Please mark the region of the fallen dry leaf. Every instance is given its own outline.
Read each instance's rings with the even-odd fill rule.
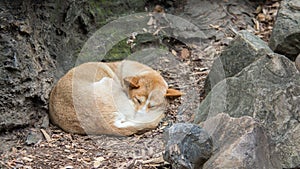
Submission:
[[[98,168],[105,159],[104,157],[99,157],[95,158],[95,159],[93,163],[94,168]]]
[[[257,15],[257,20],[261,22],[267,21],[266,20],[266,15],[262,13],[261,13]]]
[[[22,160],[30,162],[34,160],[32,159],[27,157],[23,157]]]
[[[190,56],[190,52],[187,48],[183,48],[180,53],[181,58],[184,59],[188,59]]]
[[[142,164],[157,164],[164,163],[165,162],[162,155],[160,157],[154,158],[147,160],[142,161]]]

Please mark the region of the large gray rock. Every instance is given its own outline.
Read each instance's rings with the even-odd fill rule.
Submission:
[[[262,122],[276,145],[276,149],[280,155],[282,167],[291,168],[300,164],[300,79],[300,75],[295,66],[290,60],[283,56],[276,54],[267,54],[245,68],[238,74],[233,77],[227,78],[216,85],[201,104],[200,103],[199,110],[195,116],[195,123],[199,123],[207,119],[215,116],[219,113],[223,112],[228,114],[232,117],[250,116]]]
[[[252,34],[247,31],[240,31],[236,36],[234,40],[233,39],[229,45],[214,62],[205,83],[205,92],[208,93],[211,89],[215,85],[222,80],[228,77],[232,77],[239,72],[244,68],[262,56],[268,53],[272,53],[272,50],[268,47],[266,43],[256,36]]]
[[[246,169],[282,169],[278,160],[278,156],[275,152],[274,145],[271,144],[271,140],[267,135],[265,128],[259,123],[255,121],[252,117],[246,116],[239,118],[232,118],[227,114],[221,113],[216,116],[209,119],[200,124],[208,133],[212,137],[213,141],[214,152],[211,158],[204,164],[203,169],[213,169],[217,168],[228,169],[237,169],[241,168]]]
[[[0,9],[0,39],[1,43],[0,50],[0,94],[0,132],[3,130],[10,130],[14,128],[32,125],[39,120],[40,117],[47,114],[47,103],[48,97],[53,81],[53,73],[55,70],[55,64],[46,46],[45,41],[48,39],[45,37],[41,37],[42,32],[49,30],[42,27],[42,23],[38,23],[37,14],[33,12],[33,9],[27,9],[28,1],[0,1],[0,7],[7,7],[7,9]],[[42,13],[39,17],[45,17]],[[37,8],[35,12],[39,11],[39,8]],[[14,9],[13,12],[8,9]]]
[[[171,127],[164,133],[165,137],[164,137],[166,144],[164,155],[164,159],[171,164],[173,168],[180,169],[197,169],[201,167],[210,157],[212,153],[212,141],[207,132],[198,126],[199,125],[184,123],[177,123]]]
[[[68,0],[64,1],[56,0],[51,1],[17,0],[15,1],[0,1],[0,87],[0,132],[4,130],[11,130],[33,125],[37,126],[42,117],[46,115],[48,111],[48,104],[49,94],[54,82],[67,71],[74,66],[77,56],[88,37],[100,26],[114,17],[127,13],[131,13],[134,10],[144,11],[145,2],[138,0],[106,2],[94,1],[78,1]],[[122,5],[122,10],[119,9]]]
[[[277,15],[277,17],[270,39],[269,44],[272,50],[273,50],[278,53],[282,54],[288,57],[292,60],[295,60],[296,56],[300,53],[300,28],[300,1],[298,0],[283,0],[281,3],[281,7]]]

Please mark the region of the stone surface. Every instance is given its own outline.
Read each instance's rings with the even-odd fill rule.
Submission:
[[[39,1],[29,0],[27,1],[17,0],[15,1],[0,1],[0,40],[1,44],[0,49],[0,83],[1,87],[0,92],[0,131],[11,130],[28,126],[37,126],[36,123],[47,114],[49,94],[54,82],[68,70],[74,66],[78,54],[83,44],[92,33],[99,27],[116,17],[127,12],[138,11],[143,11],[145,2],[137,0],[123,1],[85,1],[87,0],[77,1],[70,0],[62,1],[58,0],[46,1]]]
[[[222,80],[228,77],[232,77],[239,72],[244,68],[262,56],[268,53],[271,53],[272,51],[267,45],[266,43],[256,36],[252,34],[247,31],[240,31],[236,36],[231,42],[228,47],[226,47],[219,57],[215,59],[208,76],[206,79],[205,88],[206,95],[210,91],[212,87]]]
[[[296,59],[295,61],[295,65],[299,72],[300,72],[300,54],[299,54]]]
[[[255,121],[252,117],[246,116],[239,118],[232,118],[227,114],[221,113],[216,116],[209,119],[200,124],[208,133],[212,137],[214,150],[212,151],[214,152],[211,158],[204,164],[203,169],[221,168],[224,169],[236,169],[240,168],[247,169],[281,169],[280,164],[278,160],[278,155],[274,151],[274,145],[271,144],[271,140],[267,135],[265,128],[259,123]]]
[[[282,54],[288,57],[292,60],[294,61],[296,57],[300,52],[300,28],[299,30],[300,24],[300,4],[299,0],[284,0],[282,1],[281,2],[281,7],[277,15],[277,17],[270,39],[269,44],[272,50],[273,50],[278,53]]]
[[[173,168],[180,169],[197,169],[201,167],[210,157],[212,153],[212,141],[205,130],[204,130],[197,125],[193,124],[183,123],[177,123],[172,126],[164,133],[165,137],[164,137],[166,144],[164,155],[164,159],[171,164]]]
[[[300,74],[290,60],[283,56],[276,54],[269,54],[262,57],[245,68],[239,73],[233,77],[227,78],[217,84],[200,105],[198,111],[195,116],[195,123],[199,123],[222,112],[227,113],[232,117],[250,116],[262,122],[276,145],[276,149],[280,155],[282,167],[291,168],[300,164],[300,106]]]
[[[257,1],[242,1],[236,0],[226,1],[196,0],[189,0],[186,5],[184,9],[184,13],[183,18],[186,18],[199,27],[200,30],[203,31],[207,38],[217,40],[226,41],[227,33],[231,34],[229,27],[235,30],[247,29],[248,27],[252,27],[253,24],[252,19],[254,17],[253,12],[256,8],[259,2]],[[218,29],[212,29],[213,26],[218,27]]]
[[[36,130],[33,130],[29,132],[27,136],[26,141],[25,140],[26,145],[33,145],[38,143],[42,141],[43,140],[43,136],[41,132]]]

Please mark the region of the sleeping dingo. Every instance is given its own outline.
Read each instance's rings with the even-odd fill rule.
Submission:
[[[124,61],[120,62],[114,62],[110,63],[94,62],[85,63],[72,69],[65,75],[61,78],[53,89],[50,95],[50,118],[52,122],[68,132],[82,134],[99,134],[120,135],[125,136],[155,128],[164,116],[164,111],[166,107],[166,102],[165,97],[174,96],[182,96],[181,92],[173,89],[169,89],[167,84],[160,74],[149,67],[134,61]]]

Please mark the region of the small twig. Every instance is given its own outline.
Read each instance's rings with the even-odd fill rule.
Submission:
[[[193,72],[192,75],[207,75],[209,71],[204,71],[202,72]]]
[[[232,34],[233,32],[233,36],[237,35],[238,33],[238,31],[237,31],[230,25],[229,24],[228,28],[231,32]]]
[[[146,164],[151,165],[156,164],[157,165],[165,162],[163,158],[163,156],[162,152],[158,153],[157,152],[158,157],[147,160],[137,160],[137,162],[141,162],[140,163],[145,165]]]
[[[51,142],[52,140],[50,136],[44,129],[40,129],[45,138],[47,142]]]

